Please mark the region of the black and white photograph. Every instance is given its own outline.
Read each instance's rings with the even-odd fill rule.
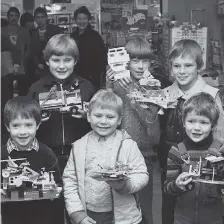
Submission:
[[[0,160],[1,188],[0,224],[224,224],[224,0],[59,0],[1,0],[1,7],[1,153]]]

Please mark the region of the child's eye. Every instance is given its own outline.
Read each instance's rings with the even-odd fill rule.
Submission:
[[[101,116],[102,115],[98,114],[93,115],[98,118],[101,117]]]
[[[20,126],[17,124],[13,124],[12,127],[14,128],[18,128]]]
[[[70,58],[67,58],[66,57],[65,62],[69,62],[73,59]]]
[[[34,125],[32,124],[27,124],[27,127],[32,127]]]
[[[177,65],[174,64],[173,67],[175,68],[179,68],[181,66]]]
[[[184,66],[189,67],[194,66],[191,64],[187,64]]]
[[[191,120],[187,120],[188,123],[193,123],[195,121]]]
[[[115,117],[113,116],[108,116],[109,119],[113,119]]]

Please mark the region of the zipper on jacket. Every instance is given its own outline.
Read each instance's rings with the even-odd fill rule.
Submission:
[[[199,208],[198,203],[198,199],[200,187],[200,184],[196,183],[196,195],[195,206],[196,210],[195,208],[195,215],[196,213],[195,217],[196,217],[195,223],[198,224],[199,224],[198,219],[199,221],[198,217],[199,213],[198,215],[198,206]]]
[[[61,153],[63,156],[64,152],[65,140],[65,134],[64,127],[65,129],[64,124],[64,116],[62,112],[61,115],[62,121],[61,119],[62,125],[62,146]],[[61,83],[60,82],[60,87],[62,100],[62,104],[63,104],[67,103],[65,102],[64,93],[63,87]]]

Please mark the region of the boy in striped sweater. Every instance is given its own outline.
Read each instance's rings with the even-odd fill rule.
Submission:
[[[213,141],[212,135],[212,131],[216,124],[219,117],[219,109],[212,96],[207,93],[201,93],[194,95],[184,103],[182,112],[185,131],[185,135],[182,143],[171,147],[168,155],[166,181],[164,185],[164,191],[177,199],[174,216],[174,224],[188,224],[192,223],[205,224],[222,224],[222,212],[221,189],[220,185],[200,183],[196,182],[195,184],[188,185],[192,182],[192,176],[188,173],[190,165],[195,165],[201,157],[202,161],[202,167],[206,165],[205,157],[212,152],[217,155],[221,155],[220,150],[222,145],[217,142]],[[189,188],[188,186],[193,186],[193,188]]]

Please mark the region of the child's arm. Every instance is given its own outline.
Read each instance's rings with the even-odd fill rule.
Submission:
[[[114,183],[110,186],[113,188],[114,187],[117,192],[123,194],[131,194],[139,191],[147,185],[149,178],[144,158],[141,153],[138,147],[136,142],[133,142],[133,143],[130,150],[128,156],[127,163],[133,170],[130,171],[129,179],[128,179],[124,181],[118,181],[118,183]],[[131,140],[127,140],[125,141],[129,141]],[[122,143],[125,144],[125,142]]]
[[[159,108],[157,105],[151,104],[147,104],[148,108],[144,108],[137,102],[133,99],[131,99],[128,97],[127,96],[127,100],[130,104],[132,108],[136,113],[143,127],[146,128],[149,139],[152,146],[156,145],[159,143],[160,135],[160,125],[159,118],[158,114]]]
[[[185,186],[193,180],[190,178],[188,173],[181,173],[181,165],[183,162],[180,156],[179,152],[177,148],[173,146],[170,150],[168,156],[167,163],[167,167],[166,180],[164,184],[164,192],[165,192],[172,195],[173,196],[178,196],[185,192],[186,190]]]
[[[73,148],[71,151],[67,164],[64,170],[62,178],[63,182],[64,196],[66,208],[70,217],[71,220],[75,223],[79,223],[87,217],[87,215],[85,212],[84,207],[79,196],[78,189],[78,182],[76,172],[74,157]]]

